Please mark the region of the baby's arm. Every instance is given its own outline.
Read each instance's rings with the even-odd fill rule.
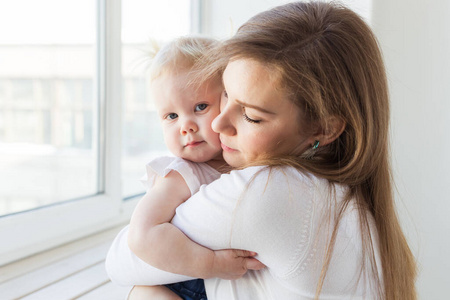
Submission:
[[[139,258],[153,266],[165,271],[200,278],[220,277],[226,279],[233,279],[241,277],[249,269],[260,269],[265,266],[252,257],[255,253],[242,250],[225,250],[213,251],[193,242],[176,227],[169,222],[174,216],[176,207],[182,203],[190,197],[190,191],[183,178],[178,172],[172,171],[167,176],[158,178],[154,185],[138,204],[131,219],[128,240],[129,247]]]
[[[131,218],[128,239],[129,243],[135,241],[145,245],[152,246],[145,242],[148,239],[140,240],[151,234],[155,227],[164,223],[171,221],[175,213],[175,209],[182,203],[190,197],[190,192],[189,188],[181,175],[177,171],[172,171],[164,177],[157,177],[153,186],[140,201],[135,209]]]

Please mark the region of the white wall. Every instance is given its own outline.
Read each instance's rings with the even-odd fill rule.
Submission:
[[[258,13],[276,6],[291,2],[288,0],[229,0],[225,1],[215,0],[204,0],[205,8],[204,33],[220,39],[231,37],[243,23],[247,21],[251,17]],[[370,12],[371,0],[347,0],[343,2],[356,11],[367,20],[370,21]]]
[[[417,286],[422,299],[447,299],[450,282],[449,272],[450,266],[450,131],[450,1],[444,0],[423,1],[419,0],[374,0],[372,25],[379,38],[384,52],[390,83],[392,107],[392,137],[393,163],[398,191],[397,200],[411,245],[419,260],[420,266],[420,274]]]
[[[205,6],[205,14],[204,33],[219,39],[223,39],[231,37],[236,31],[240,25],[241,25],[251,17],[257,13],[277,5],[289,2],[290,1],[276,0],[247,0],[243,1],[233,0],[222,1],[218,0],[204,0]]]
[[[398,191],[396,197],[401,219],[412,248],[419,261],[420,274],[417,285],[420,299],[446,299],[450,283],[450,233],[450,64],[450,1],[446,0],[423,1],[419,0],[342,0],[349,6],[365,18],[372,26],[379,39],[385,57],[391,94],[392,112],[392,149],[394,173]],[[206,13],[208,17],[205,23],[206,33],[219,38],[226,38],[232,35],[242,23],[255,14],[274,6],[291,1],[275,0],[230,0],[226,1],[214,0],[207,0]]]

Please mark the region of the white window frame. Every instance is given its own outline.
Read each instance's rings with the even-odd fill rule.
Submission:
[[[0,250],[0,265],[49,249],[56,246],[105,229],[119,223],[125,217],[122,205],[120,174],[121,136],[120,138],[121,122],[121,42],[120,36],[121,26],[121,0],[98,0],[97,69],[97,97],[98,105],[97,109],[98,121],[96,134],[98,141],[98,162],[99,194],[94,196],[42,207],[29,211],[6,216],[0,218],[0,239],[2,243]]]
[[[121,0],[97,0],[98,6],[98,33],[97,42],[98,90],[96,95],[99,100],[98,111],[97,137],[100,143],[97,150],[99,154],[99,194],[91,197],[68,201],[6,216],[0,217],[0,239],[2,243],[0,250],[0,266],[8,263],[103,230],[127,221],[139,197],[123,201],[121,187],[121,107],[121,86],[122,82],[121,63]],[[205,0],[191,0],[191,32],[202,32],[201,18]]]

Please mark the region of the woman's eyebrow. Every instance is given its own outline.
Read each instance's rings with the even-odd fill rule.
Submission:
[[[235,102],[236,102],[242,106],[254,109],[260,111],[264,113],[270,114],[274,114],[276,113],[265,109],[258,106],[253,105],[236,99]]]

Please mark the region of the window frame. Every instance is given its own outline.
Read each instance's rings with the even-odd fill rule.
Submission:
[[[98,195],[63,202],[5,216],[0,216],[0,238],[3,242],[0,251],[0,266],[11,262],[55,247],[115,226],[128,220],[140,196],[122,199],[121,172],[121,131],[122,126],[121,113],[121,95],[122,75],[121,68],[122,52],[121,29],[121,0],[97,0],[97,47],[96,51],[97,61],[96,95],[98,103],[94,112],[98,117],[94,136],[99,142],[94,150],[98,153]],[[205,0],[191,0],[191,32],[198,33],[202,31],[201,20],[205,4]]]
[[[6,241],[0,251],[0,265],[34,254],[108,228],[122,221],[123,210],[122,206],[120,176],[120,156],[121,142],[120,138],[121,120],[120,108],[121,104],[120,94],[121,66],[121,41],[120,37],[121,25],[121,0],[97,0],[97,41],[96,54],[97,58],[96,95],[97,104],[94,112],[97,116],[97,122],[94,136],[97,141],[95,151],[98,155],[98,195],[63,202],[5,216],[0,217],[0,239]]]

